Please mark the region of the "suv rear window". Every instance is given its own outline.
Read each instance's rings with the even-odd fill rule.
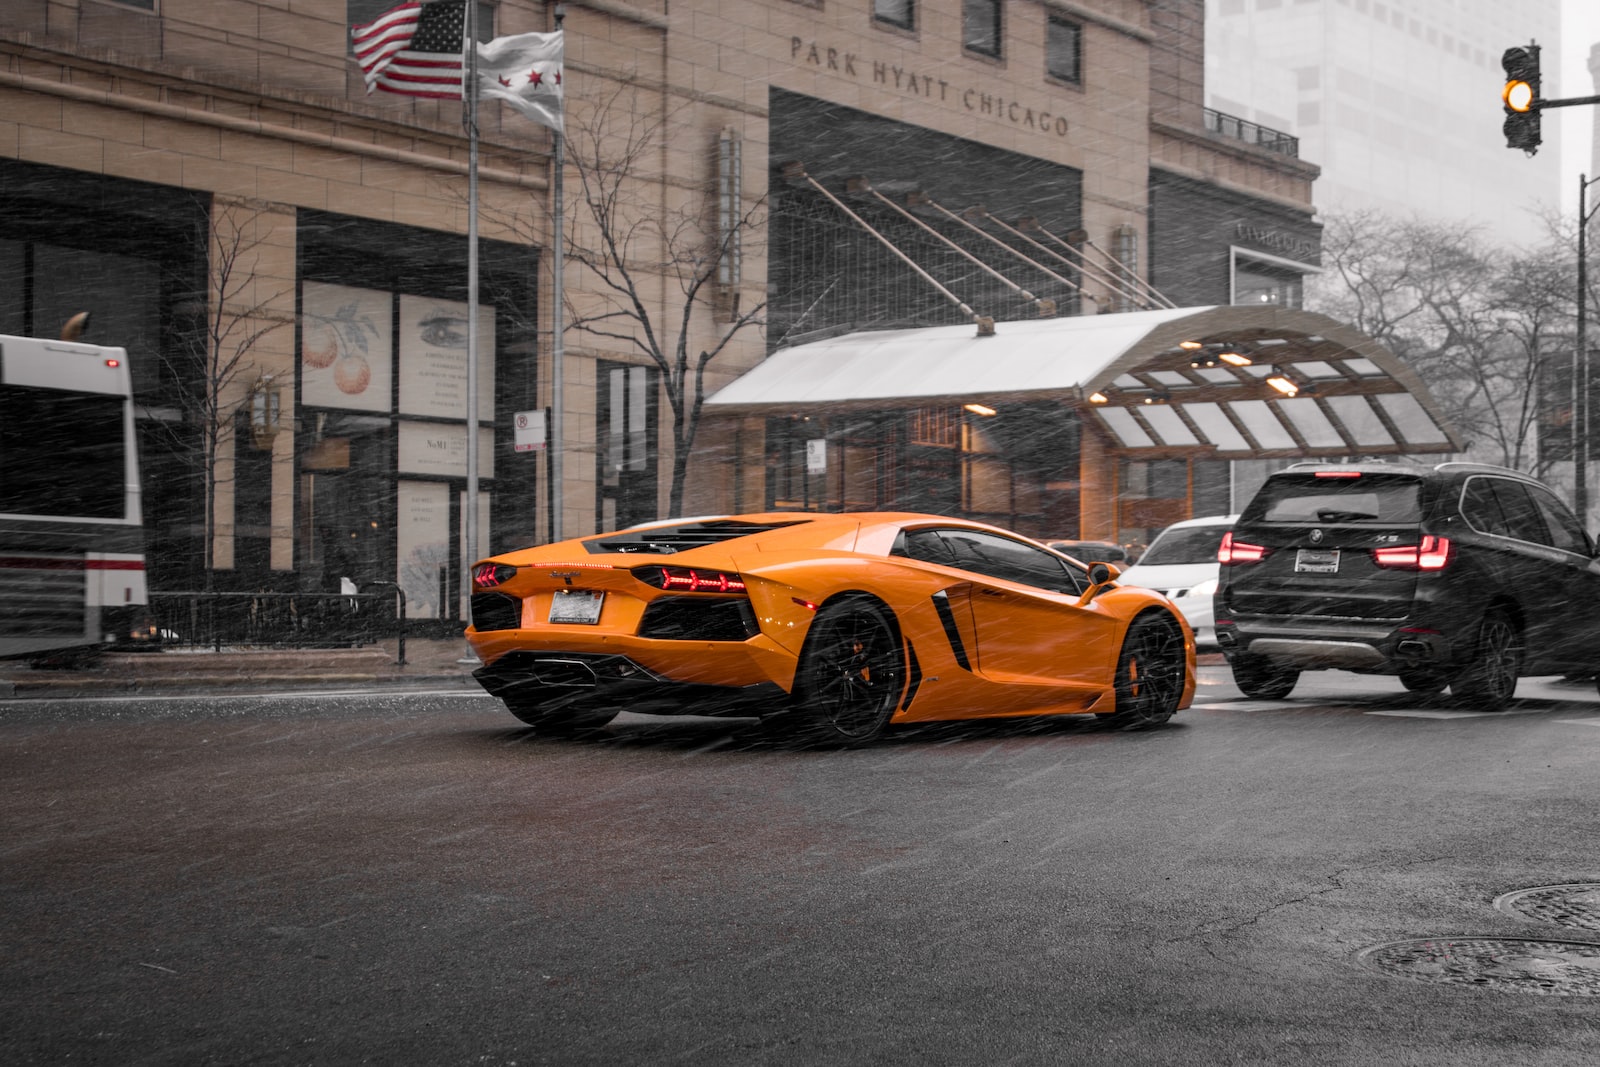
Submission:
[[[1388,474],[1362,474],[1356,477],[1319,477],[1313,473],[1271,476],[1247,508],[1240,521],[1405,524],[1416,523],[1422,520],[1421,480],[1413,476]]]

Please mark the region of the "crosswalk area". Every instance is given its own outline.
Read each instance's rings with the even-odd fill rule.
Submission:
[[[1525,678],[1519,686],[1516,698],[1507,708],[1493,712],[1455,706],[1449,693],[1435,695],[1410,693],[1395,679],[1340,671],[1308,672],[1290,696],[1276,700],[1253,699],[1239,693],[1226,666],[1201,666],[1193,707],[1197,710],[1237,713],[1303,712],[1310,711],[1354,713],[1372,717],[1442,721],[1523,717],[1545,717],[1550,721],[1570,725],[1600,727],[1600,693],[1593,682],[1577,682],[1559,678]]]

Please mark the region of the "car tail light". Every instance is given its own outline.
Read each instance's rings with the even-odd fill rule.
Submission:
[[[1374,561],[1381,567],[1427,571],[1443,570],[1451,557],[1451,543],[1448,538],[1426,535],[1421,538],[1420,544],[1386,547],[1373,550]]]
[[[1234,540],[1232,530],[1223,536],[1217,555],[1218,562],[1225,565],[1258,562],[1265,558],[1269,551],[1266,547]]]
[[[1314,478],[1325,479],[1357,479],[1361,477],[1361,472],[1357,471],[1319,471],[1314,474]]]
[[[482,590],[492,588],[504,583],[517,573],[517,567],[508,564],[486,563],[479,563],[474,566],[472,578],[474,588]]]
[[[746,584],[739,574],[735,573],[682,567],[662,566],[650,566],[636,569],[632,572],[636,578],[656,588],[674,592],[707,593],[730,593],[741,594],[747,592]]]

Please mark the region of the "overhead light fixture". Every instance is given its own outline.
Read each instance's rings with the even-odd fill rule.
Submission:
[[[1108,397],[1103,393],[1097,391],[1089,396],[1088,401],[1093,404],[1102,405],[1109,402]]]
[[[1142,398],[1142,404],[1149,406],[1162,405],[1169,403],[1172,395],[1166,390],[1156,390]]]
[[[1191,351],[1202,349],[1206,346],[1201,342],[1193,340],[1185,340],[1178,343],[1180,348]]]
[[[1252,365],[1253,361],[1246,355],[1237,351],[1231,350],[1227,350],[1219,353],[1218,358],[1221,361],[1238,367],[1242,367]]]
[[[968,403],[963,406],[965,410],[974,414],[982,416],[993,416],[997,414],[997,410],[991,407],[977,403]]]
[[[1285,370],[1279,367],[1273,367],[1270,375],[1265,380],[1267,385],[1287,397],[1295,397],[1300,393],[1302,386]]]

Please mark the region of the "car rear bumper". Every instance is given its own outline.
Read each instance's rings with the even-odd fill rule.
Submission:
[[[781,687],[770,681],[741,685],[718,685],[678,681],[662,676],[621,654],[514,651],[473,672],[473,676],[491,695],[513,702],[549,704],[581,703],[605,705],[653,714],[710,715],[768,714],[781,710],[788,695]]]
[[[1339,669],[1386,673],[1409,669],[1445,669],[1452,664],[1457,650],[1447,636],[1436,631],[1411,625],[1290,621],[1236,618],[1217,623],[1217,642],[1229,658],[1241,655],[1263,656],[1278,664],[1302,670]]]

